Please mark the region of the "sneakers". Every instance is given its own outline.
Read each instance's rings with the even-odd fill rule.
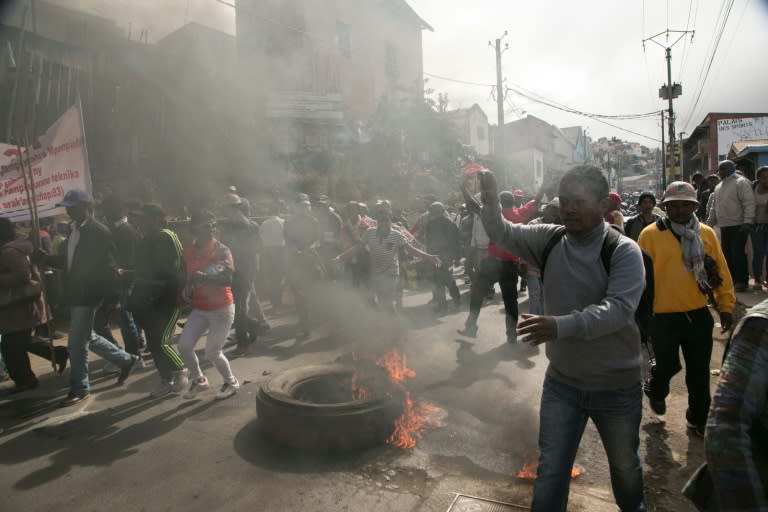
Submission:
[[[67,407],[83,402],[88,401],[92,396],[87,392],[83,395],[75,395],[71,393],[68,393],[67,397],[60,401],[58,404],[59,407]]]
[[[188,373],[189,373],[187,368],[174,372],[173,375],[172,380],[170,384],[172,391],[177,393],[182,391],[189,386],[189,382]]]
[[[477,336],[478,327],[476,326],[467,326],[462,330],[457,330],[457,333],[463,336],[465,336],[471,338],[476,338]]]
[[[650,406],[654,413],[658,415],[664,415],[666,412],[666,404],[664,399],[660,400],[655,400],[651,395],[648,383],[644,383],[643,388],[644,394],[648,397]]]
[[[699,437],[703,438],[705,435],[705,426],[703,425],[697,425],[689,421],[687,421],[687,428],[692,431],[692,433]]]
[[[130,374],[134,367],[141,359],[140,357],[135,355],[130,355],[130,361],[128,365],[120,369],[120,372],[118,376],[117,383],[118,386],[124,384],[125,381]]]
[[[236,378],[233,383],[225,382],[220,389],[215,398],[218,400],[222,400],[230,397],[234,395],[241,388],[239,383]]]
[[[163,379],[160,383],[154,390],[150,392],[150,398],[160,398],[168,395],[173,392],[172,383],[168,381]]]
[[[194,399],[199,391],[203,391],[209,389],[209,383],[206,377],[202,376],[192,381],[187,392],[182,396],[186,399]]]

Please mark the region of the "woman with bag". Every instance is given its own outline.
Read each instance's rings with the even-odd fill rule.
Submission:
[[[0,348],[9,374],[16,385],[11,392],[16,393],[36,388],[39,383],[31,367],[27,351],[49,360],[52,353],[48,344],[38,339],[32,342],[32,333],[34,328],[48,321],[47,314],[42,295],[42,286],[41,277],[36,267],[31,265],[30,259],[33,249],[32,243],[27,240],[17,239],[14,224],[8,219],[0,217],[0,333],[2,337]],[[66,347],[55,347],[55,357],[58,370],[60,374],[66,365],[68,355]]]

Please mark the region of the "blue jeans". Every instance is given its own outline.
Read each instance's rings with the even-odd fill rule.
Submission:
[[[99,356],[118,367],[123,368],[131,364],[131,356],[93,331],[95,313],[99,306],[74,306],[70,309],[71,315],[68,339],[68,346],[70,362],[70,394],[77,396],[83,396],[89,392],[88,363],[88,350],[92,351]]]
[[[762,278],[763,264],[765,259],[768,255],[768,224],[754,224],[751,229],[751,235],[753,251],[753,259],[752,263],[753,269],[753,276],[758,284],[760,283]]]
[[[133,285],[129,285],[122,288],[120,302],[122,306],[118,311],[118,322],[126,351],[132,354],[139,355],[140,351],[141,332],[134,319],[132,312],[128,311],[124,307],[127,302],[128,297],[132,291]]]
[[[646,511],[646,505],[644,501],[642,467],[639,451],[639,429],[642,411],[642,393],[641,382],[629,389],[600,391],[583,391],[546,376],[541,402],[539,439],[540,457],[531,511],[544,512],[566,511],[573,463],[588,419],[592,419],[600,435],[608,458],[614,497],[621,511]]]

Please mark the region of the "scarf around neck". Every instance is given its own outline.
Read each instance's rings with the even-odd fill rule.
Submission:
[[[700,222],[694,214],[686,225],[673,222],[669,219],[669,225],[674,234],[679,238],[682,248],[684,266],[688,271],[692,271],[699,286],[702,290],[710,290],[705,267],[705,249],[700,234]]]

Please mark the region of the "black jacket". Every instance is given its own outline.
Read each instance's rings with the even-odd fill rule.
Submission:
[[[135,300],[145,302],[144,308],[159,308],[163,310],[170,308],[175,308],[185,280],[185,266],[182,258],[183,250],[177,235],[169,229],[164,229],[155,233],[150,234],[138,242],[136,258],[133,294]]]
[[[136,247],[141,237],[135,228],[126,222],[110,228],[117,251],[116,256],[118,265],[124,269],[133,269],[135,264],[136,251]]]
[[[64,291],[63,296],[66,303],[71,306],[94,306],[103,301],[105,297],[111,297],[119,287],[116,258],[116,249],[109,229],[92,217],[80,230],[80,237],[75,250],[71,266],[67,270],[67,256],[72,237],[70,236],[62,250],[61,254],[48,257],[46,263],[64,270]]]
[[[428,253],[437,255],[446,260],[445,264],[449,266],[452,261],[460,256],[459,229],[445,214],[439,217],[435,218],[426,217],[423,227],[426,248]]]

